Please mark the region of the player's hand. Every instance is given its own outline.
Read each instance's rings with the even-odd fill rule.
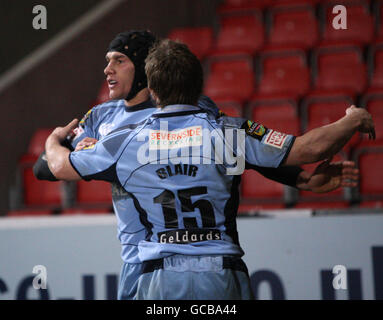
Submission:
[[[51,134],[52,137],[56,138],[59,142],[63,142],[67,137],[67,136],[71,135],[72,131],[78,126],[78,119],[74,119],[68,124],[64,127],[59,127],[55,128]]]
[[[95,144],[98,140],[94,138],[88,137],[86,137],[80,141],[76,146],[75,151],[78,151],[83,149],[87,147],[89,147]]]
[[[331,163],[331,158],[330,160],[326,160],[319,164],[316,168],[310,179],[309,184],[311,191],[318,193],[323,193],[330,192],[340,187],[353,187],[357,186],[359,179],[359,170],[355,167],[355,162],[351,161],[344,161]]]
[[[368,133],[369,137],[369,139],[375,139],[376,135],[375,134],[375,129],[372,117],[371,115],[366,109],[362,108],[356,108],[353,104],[352,106],[346,109],[346,115],[350,117],[353,117],[360,122],[359,126],[358,131],[362,133]]]

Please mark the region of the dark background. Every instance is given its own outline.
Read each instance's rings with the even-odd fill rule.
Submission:
[[[164,38],[172,28],[186,26],[215,26],[214,11],[221,0],[130,0],[122,3],[86,30],[74,38],[0,93],[0,105],[2,117],[2,132],[0,140],[1,159],[0,164],[0,215],[4,215],[9,208],[9,189],[15,182],[17,162],[26,150],[31,136],[38,127],[53,127],[65,124],[75,117],[81,117],[92,105],[104,78],[105,57],[106,49],[111,39],[119,32],[129,29],[147,29]],[[0,54],[0,77],[19,61],[69,26],[91,8],[102,2],[101,0],[53,0],[27,1],[1,0],[0,5],[0,35],[1,39]],[[32,12],[33,7],[40,4],[47,8],[47,30],[34,30],[31,22],[35,16]]]

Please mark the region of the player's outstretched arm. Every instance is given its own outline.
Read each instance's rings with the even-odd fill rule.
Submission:
[[[50,170],[55,177],[60,180],[80,180],[81,178],[71,165],[69,158],[70,150],[62,146],[61,143],[67,136],[78,124],[78,120],[74,118],[67,126],[63,127],[57,127],[46,140],[45,148],[48,165]]]
[[[325,160],[316,167],[313,173],[310,173],[306,171],[301,171],[297,179],[297,188],[303,190],[311,191],[317,193],[323,193],[330,192],[340,187],[353,187],[357,186],[359,179],[359,171],[356,167],[354,161],[344,161],[331,163],[331,160]]]
[[[284,164],[289,166],[306,164],[332,158],[332,156],[339,152],[357,131],[369,134],[370,139],[375,139],[375,133],[374,124],[371,115],[364,109],[352,106],[346,110],[346,115],[337,121],[328,125],[314,129],[301,136],[297,137],[287,158]]]

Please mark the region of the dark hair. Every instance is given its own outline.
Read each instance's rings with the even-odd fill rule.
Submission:
[[[201,64],[197,57],[190,51],[185,44],[166,39],[156,42],[149,52],[148,56],[145,61],[146,63],[145,69],[148,81],[148,87],[153,90],[159,101],[158,104],[163,107],[167,105],[176,104],[186,104],[195,105],[202,92],[203,82],[203,73]]]

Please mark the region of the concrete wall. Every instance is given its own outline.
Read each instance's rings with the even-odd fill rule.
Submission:
[[[27,54],[32,52],[55,35],[61,30],[69,25],[88,10],[104,0],[84,0],[80,1],[52,0],[25,0],[21,1],[7,0],[2,0],[0,4],[0,38],[2,42],[0,53],[0,74],[7,70],[11,66],[15,64]],[[32,20],[37,15],[32,12],[33,8],[38,5],[43,5],[47,11],[47,29],[41,30],[35,30],[32,26]]]

